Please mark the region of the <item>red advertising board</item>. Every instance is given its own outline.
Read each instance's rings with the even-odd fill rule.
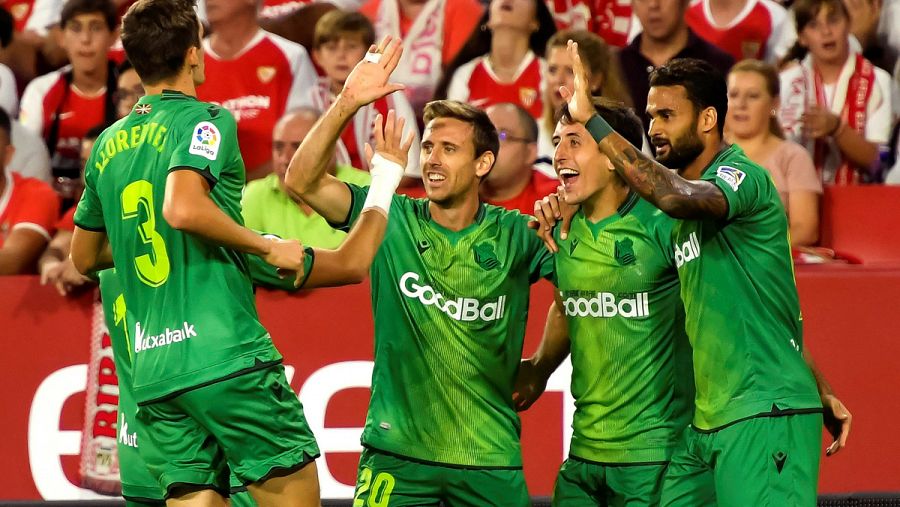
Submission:
[[[64,299],[32,277],[0,277],[0,327],[3,331],[0,354],[0,385],[5,387],[0,445],[0,499],[95,499],[93,494],[76,486],[89,346],[92,295]],[[819,486],[821,492],[900,491],[900,469],[896,464],[900,443],[893,437],[900,410],[896,388],[900,382],[895,364],[900,352],[900,313],[893,308],[900,299],[900,271],[858,267],[802,269],[798,272],[807,341],[817,361],[855,417],[849,448],[834,457],[823,458]],[[359,436],[365,415],[372,364],[372,326],[368,285],[364,285],[293,295],[263,291],[258,294],[260,315],[279,347],[323,453],[319,466],[323,498],[350,498],[359,448]],[[544,397],[523,416],[523,447],[526,476],[532,495],[549,495],[558,465],[564,457],[573,408],[565,367],[553,379]],[[525,349],[529,355],[537,345],[552,288],[543,282],[534,288]]]

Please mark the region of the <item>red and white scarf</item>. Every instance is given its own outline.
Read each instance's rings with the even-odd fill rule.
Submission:
[[[809,54],[801,63],[802,74],[790,82],[788,93],[782,104],[782,119],[785,129],[789,132],[799,132],[800,120],[806,108],[806,104],[817,104],[840,116],[841,120],[850,128],[864,136],[868,114],[867,106],[876,83],[874,65],[858,53],[851,53],[835,85],[834,96],[829,104],[825,91],[825,85]],[[806,146],[812,150],[817,171],[826,183],[832,182],[837,185],[852,185],[860,182],[860,169],[852,165],[840,152],[833,140],[824,138],[813,140],[806,139]]]
[[[389,35],[403,38],[403,54],[398,66],[392,76],[392,80],[406,85],[405,93],[414,110],[421,111],[425,104],[432,99],[437,84],[441,76],[442,66],[442,52],[444,40],[443,34],[445,21],[445,5],[447,0],[429,0],[424,6],[407,33],[403,35],[400,30],[400,14],[397,0],[381,0],[374,25],[379,38]]]

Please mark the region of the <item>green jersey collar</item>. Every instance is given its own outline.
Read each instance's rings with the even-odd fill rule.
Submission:
[[[473,221],[471,224],[458,231],[453,231],[437,223],[432,217],[430,211],[430,203],[426,202],[425,211],[426,217],[434,228],[445,235],[453,243],[480,225],[484,218],[486,213],[486,209],[484,203],[479,202],[477,211]]]

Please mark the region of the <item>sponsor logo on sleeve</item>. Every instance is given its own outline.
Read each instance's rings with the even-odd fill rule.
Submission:
[[[209,122],[204,121],[197,124],[194,128],[189,150],[189,153],[205,157],[210,160],[216,160],[218,152],[221,143],[221,136],[216,126]]]
[[[722,166],[717,169],[716,174],[717,177],[726,183],[736,192],[746,176],[744,172],[738,169],[728,166]]]

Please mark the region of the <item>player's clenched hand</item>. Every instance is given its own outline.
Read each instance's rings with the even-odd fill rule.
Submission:
[[[397,117],[394,110],[390,108],[385,119],[380,114],[376,116],[374,127],[374,134],[375,148],[366,143],[365,148],[367,159],[372,167],[372,159],[375,153],[405,169],[407,164],[409,151],[413,141],[413,133],[410,131],[405,142],[402,137],[406,119]]]
[[[573,83],[574,89],[570,90],[563,85],[559,90],[561,95],[568,105],[569,112],[573,120],[581,123],[585,123],[596,113],[592,102],[590,85],[586,70],[579,54],[577,42],[570,40],[567,43],[567,52],[573,63],[574,82]]]
[[[833,395],[824,395],[822,399],[824,411],[824,424],[835,440],[826,451],[827,457],[835,454],[845,447],[850,432],[852,416],[840,400]]]
[[[533,214],[537,220],[528,223],[530,227],[535,230],[550,252],[555,253],[559,250],[553,236],[553,228],[561,221],[561,228],[560,235],[562,239],[566,239],[568,235],[572,218],[579,208],[577,205],[566,204],[564,196],[566,192],[561,185],[557,191],[535,202]]]
[[[365,58],[358,63],[348,77],[338,99],[348,101],[355,107],[360,107],[396,91],[404,89],[404,85],[395,83],[388,83],[389,77],[398,64],[402,53],[401,41],[388,35],[378,45],[372,44]]]
[[[532,359],[523,359],[520,364],[513,392],[513,399],[514,405],[517,411],[522,411],[526,410],[542,395],[546,388],[547,380],[546,376],[535,366]]]
[[[269,251],[263,258],[267,263],[278,268],[279,275],[284,276],[291,272],[295,277],[295,286],[299,286],[303,279],[304,271],[304,257],[305,255],[303,246],[298,240],[286,240],[274,237],[268,237],[267,239],[272,242],[270,246]]]

